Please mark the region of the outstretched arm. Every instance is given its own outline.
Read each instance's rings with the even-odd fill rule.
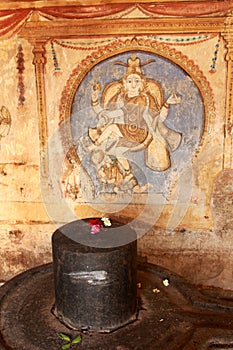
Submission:
[[[93,89],[93,91],[91,97],[91,101],[92,107],[94,111],[98,116],[99,120],[99,125],[103,125],[109,122],[110,119],[115,120],[113,121],[123,122],[123,118],[124,114],[123,110],[119,107],[121,107],[120,103],[118,106],[117,104],[117,109],[112,110],[112,111],[104,109],[99,102],[99,95],[100,91],[97,89]]]
[[[168,111],[169,111],[170,104],[179,104],[181,101],[181,97],[173,93],[174,94],[170,95],[164,104],[161,109],[160,114],[159,120],[162,122],[165,121],[168,115]]]
[[[93,89],[91,96],[91,104],[94,111],[97,115],[101,112],[103,111],[103,109],[100,104],[99,101],[99,92],[101,91]]]

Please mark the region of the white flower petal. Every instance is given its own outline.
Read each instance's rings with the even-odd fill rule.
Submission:
[[[104,226],[109,226],[107,227],[111,226],[111,222],[109,218],[105,217],[101,218],[102,222],[103,220]]]
[[[166,286],[166,287],[170,285],[168,284],[170,284],[168,279],[164,279],[163,282],[164,286]]]

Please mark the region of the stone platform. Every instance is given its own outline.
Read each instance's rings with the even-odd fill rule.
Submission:
[[[220,290],[212,288],[199,288],[191,285],[179,276],[163,268],[149,264],[139,263],[137,273],[139,306],[137,320],[130,324],[108,334],[86,331],[80,332],[83,341],[70,349],[101,350],[174,350],[233,349],[233,292]],[[51,312],[54,301],[54,292],[52,264],[48,264],[30,270],[17,276],[0,288],[0,350],[59,350],[66,343],[57,336],[61,332],[74,338],[79,332],[68,329],[65,325],[61,324]]]

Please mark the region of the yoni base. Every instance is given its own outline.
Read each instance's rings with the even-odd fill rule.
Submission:
[[[66,334],[72,339],[81,334],[81,343],[77,344],[77,349],[94,350],[169,350],[180,349],[184,350],[193,349],[232,349],[233,339],[233,292],[210,288],[204,289],[191,285],[177,275],[161,267],[145,264],[139,265],[137,272],[139,299],[141,303],[137,321],[108,334],[102,334],[98,332],[80,332],[71,330],[61,323],[51,312],[51,308],[54,303],[54,286],[52,265],[50,264],[29,270],[17,276],[0,288],[0,350],[57,350],[67,343],[58,336],[60,332]],[[166,280],[170,281],[168,285],[163,283]]]

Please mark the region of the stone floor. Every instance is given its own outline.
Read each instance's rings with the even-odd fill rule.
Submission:
[[[86,331],[80,332],[68,329],[55,318],[51,311],[54,301],[52,264],[48,264],[28,271],[16,277],[0,288],[0,349],[17,350],[60,350],[67,342],[59,338],[58,333],[68,334],[72,339],[81,333],[81,342],[71,347],[71,349],[100,350],[176,350],[233,349],[233,292],[217,289],[192,286],[179,276],[163,268],[148,264],[138,264],[138,296],[139,304],[138,317],[136,321],[114,332],[106,334]]]

